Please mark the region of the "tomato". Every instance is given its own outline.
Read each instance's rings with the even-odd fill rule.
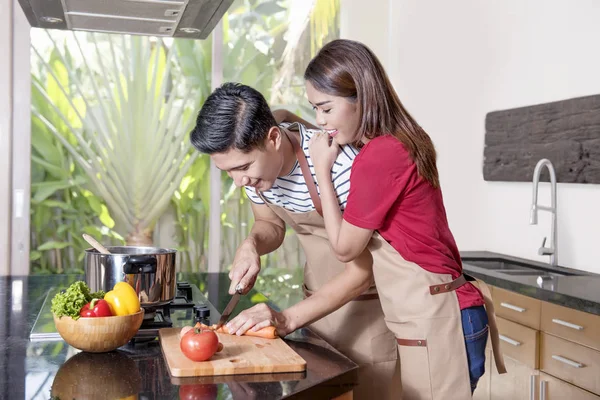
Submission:
[[[206,361],[216,353],[219,346],[219,342],[216,333],[211,330],[203,330],[196,328],[189,331],[182,336],[180,343],[180,348],[185,356],[194,361]]]
[[[191,384],[180,386],[179,391],[179,400],[213,400],[217,399],[218,393],[218,388],[216,384]]]

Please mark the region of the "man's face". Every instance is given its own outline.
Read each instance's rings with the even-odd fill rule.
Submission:
[[[272,128],[265,142],[264,148],[260,149],[255,149],[248,153],[244,153],[236,149],[231,149],[222,153],[215,153],[210,156],[212,160],[218,168],[228,173],[237,187],[248,186],[253,187],[260,191],[265,191],[271,189],[275,181],[280,174],[283,166],[283,158],[280,151],[281,137],[281,133],[278,128]],[[273,134],[274,130],[278,131]]]

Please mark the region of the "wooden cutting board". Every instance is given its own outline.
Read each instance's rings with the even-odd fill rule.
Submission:
[[[159,330],[159,334],[162,351],[172,376],[177,377],[224,375],[265,373],[292,372],[304,371],[306,367],[306,361],[290,348],[281,338],[269,339],[245,336],[239,336],[217,333],[219,340],[224,346],[222,351],[213,355],[210,360],[202,362],[195,362],[187,358],[180,350],[180,328],[164,328]]]

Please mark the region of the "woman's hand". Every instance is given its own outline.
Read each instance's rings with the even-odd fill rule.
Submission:
[[[339,147],[335,141],[331,140],[328,134],[322,131],[321,132],[315,133],[309,142],[309,151],[315,170],[316,174],[330,174],[331,169],[337,157],[339,151]]]
[[[287,325],[288,325],[286,318],[283,314],[272,309],[264,303],[261,303],[243,311],[230,321],[226,325],[228,332],[232,334],[241,335],[249,330],[256,331],[268,326],[276,326],[277,334],[281,337],[284,337],[292,331]]]

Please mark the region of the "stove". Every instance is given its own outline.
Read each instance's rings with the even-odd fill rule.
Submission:
[[[218,313],[201,292],[196,285],[183,281],[177,283],[177,289],[175,297],[169,304],[151,309],[146,309],[143,323],[131,342],[145,342],[158,338],[158,329],[191,325],[197,321],[210,325],[211,318],[218,318]],[[63,288],[52,288],[47,295],[29,336],[31,341],[57,341],[62,339],[56,330],[50,309],[52,297]]]

